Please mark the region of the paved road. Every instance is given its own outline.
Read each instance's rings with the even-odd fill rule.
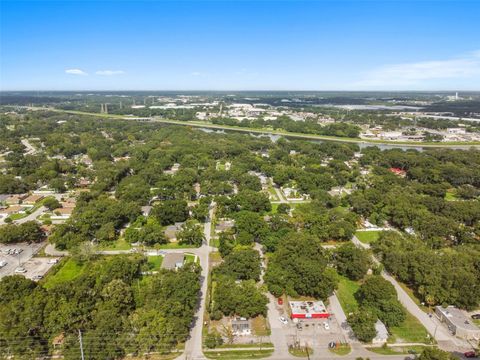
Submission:
[[[199,306],[194,317],[194,323],[190,333],[190,338],[186,341],[184,353],[178,359],[192,360],[199,359],[205,359],[202,349],[203,345],[202,333],[204,320],[204,314],[206,306],[206,297],[208,289],[209,255],[213,249],[210,245],[212,220],[215,208],[213,202],[210,207],[209,216],[204,226],[204,230],[205,240],[202,246],[196,250],[195,254],[199,257],[202,269],[201,276],[201,289],[199,302]]]
[[[39,216],[46,211],[47,211],[47,208],[43,206],[40,206],[40,207],[30,214],[25,217],[14,221],[14,223],[19,224],[26,223],[24,222],[31,221],[36,221],[37,217]]]
[[[279,319],[280,315],[277,309],[275,304],[276,300],[274,296],[267,292],[267,297],[269,301],[267,305],[267,309],[268,311],[267,316],[271,331],[270,340],[274,346],[274,352],[272,356],[273,359],[282,358],[290,359],[295,358],[289,354],[285,336],[285,325],[282,324]],[[259,284],[262,285],[264,281],[263,278],[266,267],[264,253],[263,255],[262,247],[259,243],[255,243],[254,247],[259,253],[261,257],[262,266],[262,270],[260,279]]]
[[[277,203],[288,203],[288,202],[283,195],[279,188],[275,186],[273,186],[273,188],[279,199],[280,200],[275,202]]]

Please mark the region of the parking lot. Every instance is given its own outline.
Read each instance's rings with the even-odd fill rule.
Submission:
[[[43,243],[33,244],[21,243],[4,245],[0,245],[0,262],[6,262],[6,265],[0,268],[0,278],[6,276],[15,274],[15,269],[22,267],[27,271],[21,274],[28,278],[32,278],[36,275],[42,275],[48,271],[53,264],[48,264],[49,258],[32,258],[45,244],[44,241]],[[12,249],[16,249],[18,253],[12,253]],[[6,253],[10,249],[11,254]]]
[[[286,340],[289,345],[298,344],[302,346],[307,345],[315,350],[316,349],[327,349],[330,342],[345,342],[346,340],[340,327],[333,314],[329,318],[323,319],[312,319],[300,320],[296,323],[289,319],[289,323],[285,327]]]

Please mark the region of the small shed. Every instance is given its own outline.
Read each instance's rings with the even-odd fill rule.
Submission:
[[[236,317],[231,320],[231,325],[233,332],[236,336],[244,336],[251,335],[251,327],[250,320],[243,317]]]
[[[375,324],[376,335],[374,339],[372,340],[372,344],[383,344],[387,342],[389,335],[388,331],[386,327],[383,322],[378,319],[376,323]]]

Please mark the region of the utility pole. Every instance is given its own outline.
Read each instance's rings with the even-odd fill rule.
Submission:
[[[81,360],[85,360],[84,355],[83,349],[82,334],[80,329],[78,330],[79,336],[79,340],[81,355]]]

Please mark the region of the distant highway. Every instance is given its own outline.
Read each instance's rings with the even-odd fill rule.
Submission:
[[[354,143],[359,145],[384,146],[395,148],[403,148],[407,147],[416,148],[450,148],[459,149],[480,148],[480,143],[476,142],[468,143],[430,143],[408,142],[402,142],[379,140],[351,138],[289,132],[285,131],[269,129],[261,129],[243,128],[235,126],[213,124],[200,121],[184,121],[164,119],[156,117],[137,117],[113,114],[93,113],[71,110],[66,110],[53,108],[35,107],[24,107],[27,109],[35,111],[41,110],[48,111],[60,112],[79,115],[92,116],[115,119],[145,121],[202,128],[206,128],[220,130],[226,130],[265,135],[274,135],[311,140],[326,141],[331,141],[349,143]]]

